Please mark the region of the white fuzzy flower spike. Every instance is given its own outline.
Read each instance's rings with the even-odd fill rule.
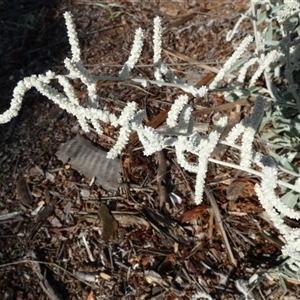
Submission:
[[[180,113],[184,107],[188,102],[188,96],[186,95],[181,95],[175,100],[173,105],[168,113],[168,117],[166,121],[167,125],[171,128],[175,127],[177,124],[178,117]]]
[[[153,54],[154,73],[155,79],[159,81],[163,81],[161,71],[161,61],[162,41],[162,32],[161,19],[160,17],[156,17],[155,19],[154,17],[154,27],[153,44],[154,56]]]
[[[129,73],[136,64],[138,60],[140,57],[143,45],[143,41],[144,37],[143,30],[140,28],[136,30],[136,31],[133,44],[130,55],[128,59],[125,63],[122,69],[119,74],[119,78],[124,79],[126,79],[127,78]]]
[[[74,21],[73,22],[73,17],[71,13],[70,12],[66,12],[65,11],[64,16],[66,23],[67,29],[67,33],[69,38],[69,42],[71,47],[72,59],[75,62],[79,62],[80,60],[80,55],[81,53],[78,39]]]
[[[217,75],[214,79],[212,83],[209,85],[209,89],[211,90],[216,88],[218,83],[223,79],[226,73],[230,68],[240,57],[245,51],[249,45],[253,40],[253,37],[249,35],[249,36],[246,37],[238,47],[233,54],[226,62]]]

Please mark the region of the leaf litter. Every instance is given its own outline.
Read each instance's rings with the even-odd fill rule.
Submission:
[[[209,168],[207,181],[218,210],[218,217],[208,197],[199,208],[192,203],[195,178],[178,167],[171,149],[166,150],[165,159],[159,154],[159,162],[153,157],[144,157],[136,136],[132,134],[129,144],[119,162],[105,160],[105,152],[98,147],[109,149],[117,136],[117,130],[107,126],[101,138],[92,131],[84,138],[74,118],[61,113],[53,103],[46,102],[34,92],[30,92],[21,115],[9,125],[9,130],[3,127],[3,136],[0,149],[1,180],[0,223],[0,292],[1,298],[34,299],[40,298],[61,299],[188,299],[205,291],[215,299],[240,299],[251,288],[244,283],[254,274],[263,274],[270,268],[276,266],[276,258],[280,255],[281,237],[266,216],[251,190],[253,180],[220,166]],[[135,28],[140,27],[147,29],[142,65],[150,65],[152,19],[157,15],[162,15],[164,20],[164,58],[173,65],[174,71],[180,75],[198,74],[199,78],[213,78],[216,69],[234,51],[225,41],[225,29],[231,28],[232,12],[236,10],[236,16],[246,8],[246,2],[238,0],[236,6],[230,3],[190,2],[180,1],[176,4],[166,1],[157,6],[149,2],[122,1],[123,8],[118,17],[111,21],[108,10],[86,4],[73,5],[68,1],[61,1],[59,6],[49,9],[46,21],[47,27],[33,33],[41,39],[53,33],[53,46],[42,48],[42,55],[35,48],[27,50],[34,36],[25,25],[29,37],[23,45],[23,60],[15,70],[7,63],[2,63],[3,75],[10,69],[16,78],[10,82],[2,76],[4,82],[9,85],[1,87],[9,101],[14,84],[26,74],[40,73],[39,67],[53,50],[58,54],[53,67],[63,71],[62,62],[68,50],[67,42],[60,44],[65,31],[62,14],[66,10],[71,10],[74,15],[82,46],[84,63],[94,75],[117,73],[126,59]],[[162,125],[172,102],[178,91],[149,87],[144,91],[124,85],[107,82],[99,87],[99,101],[112,112],[118,113],[127,101],[136,101],[141,108],[146,106],[149,125],[155,127]],[[255,300],[297,296],[297,282],[287,282],[291,291],[281,292],[277,279],[261,277],[252,293]],[[212,95],[211,99],[190,99],[196,107],[205,107],[203,112],[194,111],[198,123],[210,124],[215,114],[230,114],[235,106],[219,103],[220,97]],[[49,7],[42,0],[36,7],[24,6],[38,16]],[[235,178],[234,182],[243,182],[244,190],[236,191],[225,182],[229,178]],[[84,87],[81,83],[75,82],[81,103],[86,101]],[[27,187],[16,179],[16,169],[24,172]],[[234,160],[237,154],[222,149],[218,154]],[[135,71],[151,77],[150,68],[141,66]],[[174,193],[181,201],[169,201],[167,193]],[[19,199],[25,197],[24,209],[20,209]],[[205,68],[195,66],[195,60],[205,64]],[[52,24],[63,24],[57,32]],[[252,104],[245,101],[240,103],[242,108]],[[212,67],[204,62],[218,60]],[[122,184],[117,180],[124,169]],[[18,14],[25,14],[19,6]],[[11,25],[4,23],[8,32]],[[15,39],[25,36],[14,34]],[[9,63],[14,64],[15,55]],[[2,2],[9,7],[9,1]]]

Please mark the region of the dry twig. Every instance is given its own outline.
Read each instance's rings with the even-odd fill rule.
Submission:
[[[206,186],[205,188],[205,192],[208,199],[213,209],[214,214],[216,222],[218,225],[222,235],[228,256],[229,260],[230,261],[232,265],[237,266],[237,262],[233,255],[227,236],[225,230],[223,226],[221,215],[217,204],[214,197],[208,187]]]

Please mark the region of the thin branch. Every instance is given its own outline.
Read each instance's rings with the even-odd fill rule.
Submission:
[[[205,191],[205,193],[213,209],[214,214],[216,223],[217,223],[220,229],[228,256],[229,260],[230,261],[232,265],[237,266],[237,262],[236,259],[235,259],[228,240],[225,230],[223,226],[221,215],[217,204],[215,199],[212,193],[208,187],[206,185],[204,189]]]

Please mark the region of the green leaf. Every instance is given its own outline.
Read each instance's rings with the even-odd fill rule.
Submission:
[[[238,95],[233,92],[230,94],[226,96],[225,95],[225,100],[229,102],[233,102],[246,97],[250,96],[249,94],[249,90],[239,90],[239,94]]]
[[[278,277],[279,277],[279,284],[281,288],[284,292],[287,292],[287,287],[285,283],[284,277],[280,274]]]
[[[293,191],[290,191],[288,192],[281,197],[281,201],[285,204],[290,208],[294,208],[294,207],[297,203],[298,202],[299,194],[298,194]]]
[[[279,44],[279,42],[277,41],[265,41],[264,44],[270,46],[278,46]]]
[[[272,92],[274,96],[277,101],[277,102],[281,103],[279,102],[284,102],[284,100],[280,92],[272,82],[270,82],[270,87]]]
[[[299,37],[300,35],[300,26],[299,26],[295,29],[298,34]]]
[[[291,157],[290,160],[288,155],[289,153],[285,155],[279,155],[273,152],[272,152],[269,154],[273,157],[277,164],[283,167],[288,170],[298,173],[298,170],[294,167],[292,163],[293,157],[294,156],[289,156]]]
[[[260,15],[257,21],[257,25],[261,24],[261,23],[267,19],[267,11],[265,11],[261,14]]]
[[[230,94],[226,96],[225,95],[225,100],[229,102],[233,102],[238,100],[242,98],[242,97],[235,94],[236,93],[232,93]]]
[[[268,18],[270,18],[275,15],[276,16],[278,11],[282,9],[285,5],[284,4],[282,5],[275,6],[270,9],[263,12],[259,17],[257,21],[257,25],[261,24],[264,21]]]
[[[238,60],[232,65],[230,69],[226,71],[226,74],[230,74],[231,72],[235,70],[240,66],[244,64],[246,62],[250,60],[250,58],[253,58],[251,57],[245,57],[247,58],[243,58]]]
[[[272,22],[270,22],[268,27],[265,33],[265,43],[268,43],[272,41],[273,35],[273,29]]]

